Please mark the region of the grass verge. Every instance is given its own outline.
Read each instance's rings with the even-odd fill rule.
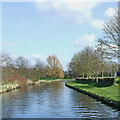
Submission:
[[[119,86],[114,85],[105,87],[99,84],[88,82],[82,82],[72,81],[68,81],[70,82],[66,82],[66,84],[74,87],[85,91],[88,92],[92,93],[99,96],[112,100],[119,102],[120,102],[119,95],[118,97],[118,92]]]
[[[115,83],[118,84],[120,84],[120,77],[116,77],[115,79]]]

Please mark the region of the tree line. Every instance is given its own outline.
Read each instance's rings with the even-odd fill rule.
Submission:
[[[35,65],[31,64],[29,60],[22,56],[20,56],[15,59],[12,58],[10,54],[4,53],[1,55],[2,61],[1,65],[2,69],[2,80],[3,84],[8,83],[12,83],[16,82],[20,84],[26,84],[27,82],[27,80],[32,80],[34,82],[41,79],[47,78],[54,79],[59,78],[63,78],[64,76],[63,69],[62,65],[59,60],[55,55],[49,56],[47,59],[47,65],[39,59],[36,59],[35,61]]]
[[[72,59],[70,63],[69,64],[69,71],[71,71],[72,76],[75,77],[86,77],[99,76],[103,77],[104,76],[114,76],[116,72],[119,77],[120,75],[120,62],[119,64],[120,56],[120,23],[119,25],[120,17],[117,15],[119,14],[116,14],[107,21],[104,25],[103,30],[102,28],[103,34],[103,36],[102,37],[97,39],[97,45],[94,49],[88,46],[81,51],[75,54]],[[119,61],[116,61],[117,60]]]
[[[97,77],[110,76],[114,76],[117,70],[117,63],[114,61],[102,59],[102,57],[99,51],[95,50],[92,48],[88,46],[83,50],[78,52],[73,56],[73,57],[70,63],[69,64],[69,71],[71,71],[72,77],[89,77],[87,78],[93,77]]]

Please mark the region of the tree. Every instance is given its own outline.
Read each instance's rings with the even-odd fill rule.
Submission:
[[[103,30],[103,39],[100,41],[98,40],[99,43],[103,42],[102,43],[109,51],[109,55],[111,55],[113,57],[118,57],[118,53],[119,53],[118,49],[120,46],[120,39],[119,41],[120,35],[120,24],[119,26],[118,22],[120,18],[119,19],[118,15],[116,15],[111,18],[109,18],[109,19],[105,24],[102,30]]]
[[[81,60],[81,52],[79,52],[75,54],[71,60],[71,62],[69,64],[69,71],[71,71],[71,73],[72,73],[75,78],[76,76],[79,77],[83,75],[84,77],[84,72],[83,68],[84,70],[83,66],[84,67]]]
[[[118,70],[119,72],[118,72],[120,76],[120,63],[119,64],[120,58],[120,17],[119,15],[120,13],[117,14],[110,18],[109,19],[105,24],[103,29],[102,29],[104,34],[103,35],[103,36],[102,40],[99,41],[98,39],[98,43],[102,43],[107,49],[107,51],[108,55],[112,58],[110,59],[114,58],[118,58]]]
[[[57,78],[63,78],[64,77],[62,64],[60,62],[56,56],[54,55],[50,56],[47,58],[47,63],[48,63],[46,67],[47,72],[47,76],[54,79]]]
[[[96,47],[95,53],[96,51],[98,53],[100,57],[99,58],[101,62],[101,75],[103,78],[104,72],[104,68],[105,60],[111,60],[111,58],[108,54],[108,51],[106,47],[103,42],[103,40],[104,39],[100,38],[96,41],[98,41],[98,45]]]
[[[28,70],[30,66],[30,62],[25,58],[21,56],[20,56],[16,59],[15,63],[15,67],[18,69],[20,76],[24,76],[24,77],[28,78]]]
[[[36,64],[35,62],[34,68],[37,74],[36,75],[37,80],[38,79],[45,78],[45,66],[43,62],[39,59],[36,59]]]
[[[71,78],[69,72],[70,71],[65,70],[67,71],[63,71],[64,75],[64,78],[69,79],[67,78]]]
[[[99,60],[97,55],[93,49],[88,46],[89,47],[87,47],[83,50],[75,54],[72,59],[70,63],[69,64],[69,69],[71,69],[75,77],[81,77],[81,76],[85,77],[89,77],[94,76],[98,74],[99,74],[99,69],[97,69],[101,66],[99,66],[100,60]]]
[[[2,56],[2,80],[3,84],[5,82],[10,82],[9,79],[9,77],[15,73],[15,69],[13,63],[13,61],[10,55],[6,53],[3,53]]]
[[[117,71],[117,67],[118,67],[116,62],[112,62],[111,65],[111,76],[115,76],[115,74]]]
[[[115,76],[115,74],[117,70],[117,63],[115,62],[109,61],[105,61],[104,66],[104,76]]]

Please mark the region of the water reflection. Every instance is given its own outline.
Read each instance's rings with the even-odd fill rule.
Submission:
[[[118,110],[113,110],[112,108],[107,106],[103,104],[99,101],[95,101],[97,100],[90,98],[92,97],[88,97],[88,96],[81,93],[76,92],[72,91],[71,92],[71,97],[73,102],[72,103],[73,107],[72,105],[72,108],[77,115],[78,116],[85,117],[104,117],[115,116],[113,117],[117,116],[118,113],[116,111],[117,111]],[[117,113],[115,115],[115,111]],[[82,116],[81,115],[82,112]]]
[[[76,91],[71,89],[64,86],[64,82],[55,82],[51,83],[43,83],[39,85],[35,86],[31,86],[26,88],[24,88],[7,93],[4,93],[2,96],[2,100],[3,118],[48,118],[59,118],[59,117],[63,118],[67,118],[92,117],[117,117],[118,113],[116,110],[103,104],[83,94],[79,93]]]

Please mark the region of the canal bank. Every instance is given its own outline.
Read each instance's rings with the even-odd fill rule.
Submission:
[[[83,83],[84,84],[80,83],[76,83],[76,81],[72,81],[70,82],[66,82],[65,84],[66,86],[82,93],[84,93],[84,94],[89,96],[95,99],[100,101],[105,104],[110,106],[118,110],[120,110],[120,102],[118,97],[119,97],[117,92],[117,94],[115,93],[117,95],[117,98],[116,95],[114,99],[111,99],[111,96],[107,95],[110,94],[107,92],[106,91],[108,88],[110,90],[108,86],[106,90],[105,88],[102,88],[102,89],[98,87],[99,88],[90,85],[86,83],[87,84]],[[101,93],[104,92],[104,95]],[[115,94],[113,93],[111,93],[111,94]],[[118,85],[117,88],[119,87]],[[117,91],[118,93],[118,88]],[[104,89],[105,91],[103,91]],[[114,90],[112,91],[114,92]]]
[[[25,87],[26,87],[26,85],[28,86],[41,84],[42,83],[48,83],[58,81],[62,81],[62,79],[56,79],[54,80],[41,80],[34,82],[32,80],[28,80],[27,84],[24,85],[20,85],[16,83],[12,83],[1,85],[0,86],[0,94],[7,92],[9,92],[13,90],[19,89]]]

